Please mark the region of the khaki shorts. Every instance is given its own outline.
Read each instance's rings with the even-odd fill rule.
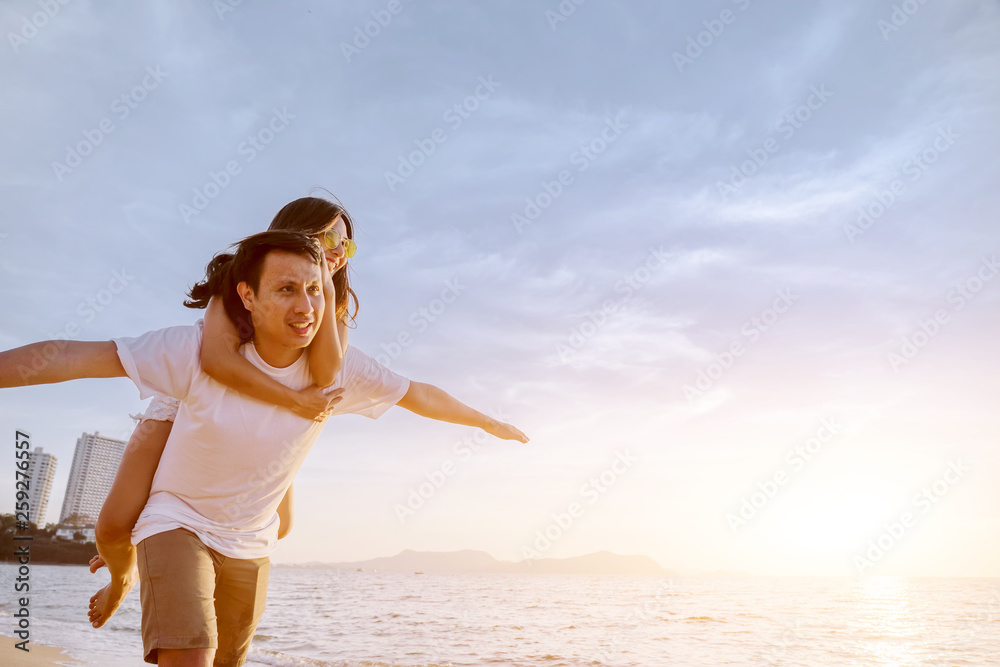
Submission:
[[[269,558],[237,559],[224,556],[203,544],[195,534],[185,529],[175,529],[146,538],[137,547],[142,614],[141,628],[146,662],[157,663],[157,649],[217,648],[214,666],[243,666],[257,625],[265,608],[269,569]]]

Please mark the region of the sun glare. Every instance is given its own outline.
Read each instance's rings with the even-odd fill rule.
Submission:
[[[878,528],[881,522],[891,518],[892,504],[882,495],[873,491],[863,491],[835,497],[816,497],[810,502],[802,503],[789,518],[787,533],[798,549],[825,553],[860,549]]]

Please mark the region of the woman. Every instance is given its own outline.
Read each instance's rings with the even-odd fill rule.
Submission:
[[[185,306],[206,309],[201,357],[202,369],[212,378],[254,398],[284,407],[307,419],[324,420],[339,399],[338,390],[324,394],[323,389],[331,384],[342,366],[347,344],[347,316],[349,298],[355,299],[352,321],[358,312],[357,297],[350,288],[344,267],[356,250],[351,219],[340,205],[318,198],[306,197],[287,204],[275,217],[269,228],[293,230],[319,237],[325,248],[327,262],[322,268],[327,307],[315,339],[308,348],[310,372],[316,384],[297,392],[264,374],[239,353],[240,344],[251,338],[242,313],[228,313],[207,282],[195,285]],[[99,555],[91,561],[92,572],[107,564],[112,581],[91,598],[88,617],[95,628],[108,622],[138,579],[130,533],[147,500],[154,473],[171,429],[177,403],[173,399],[156,397],[150,405],[130,439],[111,490],[101,510],[96,529]],[[411,381],[409,390],[397,404],[427,418],[480,427],[496,437],[527,442],[526,436],[514,427],[494,420],[461,403],[437,387]],[[292,491],[290,487],[278,509],[280,524],[279,539],[289,533],[292,516]],[[212,263],[228,261],[226,255],[218,255]]]

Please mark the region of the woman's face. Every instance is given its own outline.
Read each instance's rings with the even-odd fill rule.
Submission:
[[[323,242],[323,235],[319,235],[319,239],[323,248],[327,260],[330,273],[334,274],[348,264],[343,243],[332,249],[327,247]],[[346,225],[341,215],[338,215],[330,229],[340,234],[341,238],[347,238],[347,234]]]

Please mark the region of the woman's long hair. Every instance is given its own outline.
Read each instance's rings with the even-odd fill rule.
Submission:
[[[277,213],[269,226],[269,230],[285,230],[296,231],[312,236],[322,234],[331,228],[337,216],[342,216],[345,224],[348,239],[354,239],[354,226],[351,218],[344,207],[339,203],[316,197],[304,197],[288,203]],[[350,287],[347,274],[349,263],[333,276],[336,293],[336,320],[343,319],[348,312],[350,299],[354,301],[354,309],[349,318],[353,322],[359,310],[357,295]]]

